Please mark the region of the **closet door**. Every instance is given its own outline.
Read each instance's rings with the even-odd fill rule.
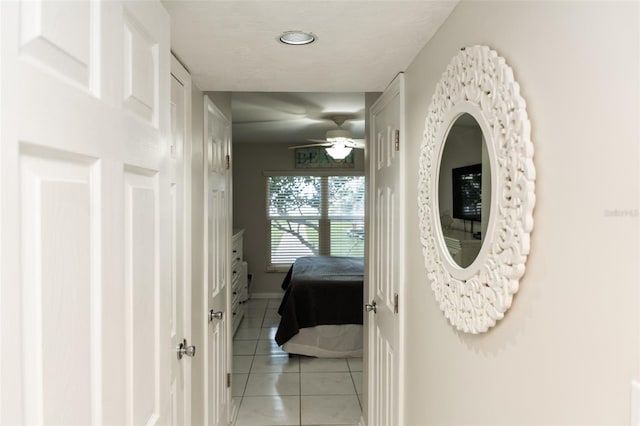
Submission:
[[[207,331],[205,361],[206,393],[205,416],[207,425],[228,425],[231,389],[230,385],[231,317],[230,303],[231,259],[231,172],[230,168],[231,130],[230,122],[209,98],[205,96],[205,162],[204,166],[205,176],[205,247],[205,298],[207,305],[209,325]]]
[[[367,425],[390,426],[401,424],[400,405],[402,398],[400,385],[402,374],[400,369],[401,349],[401,318],[399,311],[403,265],[402,240],[404,234],[403,223],[403,184],[401,171],[403,166],[401,135],[402,130],[404,78],[400,73],[371,108],[371,134],[369,145],[370,190],[369,195],[369,226],[368,295],[370,301],[366,307],[369,313],[368,322],[368,417]]]
[[[192,304],[191,291],[191,161],[191,79],[186,69],[172,55],[171,60],[171,131],[170,166],[169,170],[171,205],[170,209],[171,221],[171,318],[171,346],[176,347],[185,342],[187,348],[195,344],[191,328],[191,308]],[[172,425],[191,425],[191,395],[192,373],[194,369],[194,357],[201,357],[200,352],[203,348],[194,346],[195,352],[186,352],[184,356],[172,358],[172,373],[170,386],[172,410]]]
[[[0,250],[1,392],[0,422],[6,424],[151,424],[170,422],[169,385],[170,358],[176,355],[170,343],[170,218],[170,188],[166,173],[169,133],[169,18],[159,2],[77,1],[31,1],[1,2],[1,54],[0,233],[3,241]]]

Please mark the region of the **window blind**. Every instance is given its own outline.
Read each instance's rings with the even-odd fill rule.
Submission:
[[[267,219],[270,239],[268,270],[285,270],[300,256],[321,255],[364,256],[364,207],[365,181],[363,176],[267,176],[266,181]]]

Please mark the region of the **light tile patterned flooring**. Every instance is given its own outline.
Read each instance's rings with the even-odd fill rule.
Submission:
[[[290,357],[278,347],[273,339],[280,319],[277,310],[280,300],[252,299],[246,304],[246,313],[234,337],[233,348],[233,365],[232,394],[238,410],[235,426],[298,425],[358,425],[361,414],[362,358],[327,359],[297,356]]]

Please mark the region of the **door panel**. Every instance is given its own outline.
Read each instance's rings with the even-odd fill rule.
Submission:
[[[124,23],[124,106],[140,118],[154,124],[157,122],[157,111],[156,104],[158,96],[157,89],[157,80],[159,76],[156,75],[157,67],[157,41],[146,31],[144,26],[134,17],[133,13],[125,8]]]
[[[92,265],[96,251],[91,238],[98,233],[91,219],[91,205],[96,195],[92,170],[95,163],[89,158],[77,159],[54,151],[31,150],[26,147],[21,154],[22,209],[25,213],[22,224],[24,262],[33,266],[22,270],[23,288],[23,309],[36,315],[25,317],[25,362],[38,368],[25,375],[25,394],[28,407],[26,420],[50,419],[58,424],[73,424],[91,422],[91,395],[98,390],[92,385],[97,377],[92,369],[92,351],[96,350],[94,325],[99,320],[91,310],[92,298],[98,289],[96,281],[92,279]],[[68,397],[83,404],[75,412],[69,412],[63,408]]]
[[[160,374],[158,361],[160,330],[156,318],[160,315],[159,298],[159,278],[156,268],[159,253],[157,227],[159,213],[158,188],[158,180],[156,172],[137,170],[125,172],[125,255],[126,285],[126,331],[127,341],[125,347],[128,351],[127,358],[128,404],[129,424],[153,424],[160,415],[156,402],[156,396],[160,391]]]
[[[226,363],[226,356],[225,345],[226,335],[225,331],[226,327],[226,319],[221,321],[217,321],[210,326],[209,351],[212,359],[211,366],[211,373],[209,377],[209,393],[210,397],[208,401],[209,411],[209,425],[225,424],[224,420],[226,415],[225,410],[226,401],[225,388],[223,385],[225,381]]]
[[[371,132],[372,148],[370,154],[370,196],[372,208],[370,222],[370,231],[369,294],[376,306],[376,310],[369,319],[369,340],[371,347],[369,353],[369,403],[368,424],[385,426],[400,424],[400,350],[400,319],[397,309],[402,279],[402,237],[403,233],[402,222],[402,158],[398,150],[397,136],[402,130],[402,102],[403,78],[401,73],[371,109]]]
[[[0,424],[120,424],[168,422],[168,358],[176,353],[169,343],[169,249],[167,156],[169,87],[169,61],[169,17],[158,2],[94,1],[29,1],[1,2],[1,67],[0,194],[2,202],[0,262],[1,340],[11,344],[12,351],[2,351],[1,372],[2,382]],[[135,20],[137,30],[144,33],[154,61],[130,64],[128,74],[143,76],[151,81],[153,120],[142,120],[124,105],[125,71],[124,28]]]
[[[20,5],[20,44],[23,57],[34,61],[45,69],[88,89],[90,88],[92,68],[98,65],[90,59],[95,52],[95,47],[100,35],[97,23],[100,19],[98,3],[87,1],[61,2],[38,1],[23,1]]]
[[[208,381],[206,402],[206,423],[210,425],[226,425],[229,417],[229,409],[230,389],[227,385],[226,374],[230,372],[229,357],[230,346],[229,339],[229,291],[231,254],[230,187],[230,171],[228,165],[231,143],[230,123],[207,96],[205,102],[205,170],[206,236],[205,265],[207,278],[206,295],[209,311],[224,313],[221,318],[210,318],[208,330],[205,372]]]

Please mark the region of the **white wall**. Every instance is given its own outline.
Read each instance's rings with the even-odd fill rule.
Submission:
[[[404,407],[407,424],[629,424],[631,380],[639,378],[640,344],[639,243],[639,216],[612,217],[611,210],[638,209],[639,179],[639,39],[637,2],[462,2],[406,71],[408,156],[408,168],[407,221],[409,230],[406,241],[408,288],[404,297],[409,337],[405,353],[407,372]],[[537,168],[535,223],[527,269],[514,303],[504,320],[486,334],[474,336],[457,333],[447,322],[435,302],[426,277],[419,239],[417,209],[418,156],[427,109],[437,81],[460,46],[486,44],[497,50],[511,65],[528,105]]]
[[[214,91],[216,92],[205,92],[204,95],[208,96],[216,106],[224,115],[231,123],[232,119],[232,92]]]

